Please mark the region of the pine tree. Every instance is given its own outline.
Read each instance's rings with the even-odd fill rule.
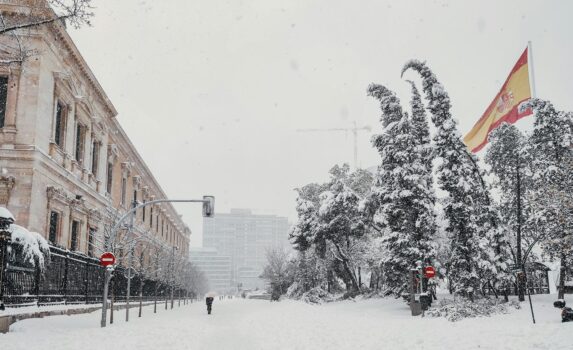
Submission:
[[[412,133],[417,144],[420,148],[420,150],[422,161],[431,180],[433,155],[429,129],[424,106],[421,97],[417,88],[413,82],[408,80],[411,85],[412,90],[411,109],[412,119],[411,117]]]
[[[511,251],[514,263],[521,267],[525,261],[524,253],[527,246],[526,242],[531,242],[532,234],[527,223],[530,211],[530,207],[525,194],[530,186],[530,158],[527,145],[527,141],[522,133],[513,125],[504,123],[489,134],[489,147],[485,159],[495,177],[496,186],[500,193],[499,212],[505,228],[508,232],[507,236],[512,236],[511,245],[516,248]],[[518,284],[518,293],[520,302],[524,300],[524,279],[519,279]]]
[[[497,224],[497,217],[489,197],[488,189],[484,182],[475,157],[469,153],[462,141],[456,123],[451,114],[450,98],[431,70],[422,62],[414,60],[407,63],[402,70],[402,74],[409,69],[414,69],[422,76],[423,90],[429,102],[428,106],[436,132],[434,139],[434,155],[438,159],[437,174],[437,181],[442,190],[446,191],[449,195],[444,201],[444,214],[448,223],[447,232],[451,240],[451,253],[448,265],[448,274],[455,292],[473,298],[474,293],[487,281],[502,278],[499,274],[506,266],[507,242]]]
[[[550,258],[561,260],[559,298],[563,298],[564,286],[567,270],[570,269],[573,252],[573,215],[573,152],[572,148],[573,128],[572,113],[558,112],[550,102],[536,99],[530,102],[535,115],[534,131],[530,139],[532,158],[534,188],[531,194],[533,204],[535,208],[535,214],[531,219],[545,238],[542,243],[543,253]]]
[[[435,231],[434,199],[431,184],[428,180],[428,170],[423,158],[422,146],[414,134],[413,128],[407,114],[403,113],[398,98],[388,89],[379,85],[370,85],[368,93],[379,100],[383,111],[381,122],[384,128],[382,134],[375,136],[372,141],[382,157],[374,192],[379,206],[373,219],[383,230],[381,241],[383,251],[382,268],[386,293],[399,296],[407,287],[409,272],[417,261],[434,260],[435,250],[432,241]]]

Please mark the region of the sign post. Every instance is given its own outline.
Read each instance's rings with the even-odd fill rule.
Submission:
[[[102,310],[101,327],[105,327],[107,320],[107,300],[109,281],[111,280],[113,269],[114,271],[115,258],[114,254],[110,252],[106,252],[101,255],[100,260],[100,264],[106,268],[105,274],[104,289],[102,304]]]
[[[105,267],[111,266],[115,264],[115,259],[116,261],[114,254],[110,252],[106,252],[102,254],[100,258],[100,264]]]
[[[430,278],[434,278],[436,273],[435,268],[432,266],[426,266],[424,269],[424,277],[429,279]]]

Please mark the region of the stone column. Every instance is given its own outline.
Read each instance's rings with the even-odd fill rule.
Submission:
[[[7,97],[5,115],[4,126],[2,129],[5,135],[5,142],[10,143],[15,143],[15,135],[17,131],[16,126],[16,119],[17,105],[19,90],[20,71],[13,69],[8,76]]]

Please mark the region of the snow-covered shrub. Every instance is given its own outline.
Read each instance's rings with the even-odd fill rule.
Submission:
[[[449,321],[453,322],[468,318],[488,316],[488,317],[495,314],[507,314],[511,308],[520,309],[520,303],[514,300],[506,304],[502,299],[480,299],[472,302],[464,298],[459,298],[455,300],[451,299],[441,299],[437,301],[435,305],[425,312],[426,315],[432,317],[444,317]]]
[[[301,284],[295,281],[295,282],[291,284],[287,290],[286,295],[288,298],[298,300],[304,292],[302,287]]]
[[[18,225],[12,224],[10,228],[12,242],[22,247],[22,256],[24,260],[34,266],[38,262],[40,268],[44,268],[45,259],[49,254],[49,246],[47,241],[38,233],[29,231],[23,227]]]
[[[329,293],[325,290],[320,287],[316,287],[303,294],[302,293],[301,300],[303,301],[310,304],[321,304],[325,302],[329,302],[334,301],[334,297]]]

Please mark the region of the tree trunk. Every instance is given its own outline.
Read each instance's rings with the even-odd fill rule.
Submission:
[[[113,324],[114,318],[114,307],[115,295],[114,288],[116,286],[112,286],[111,302],[110,319],[110,324]]]
[[[340,248],[337,244],[334,244],[339,254],[338,260],[339,259],[342,263],[344,270],[347,274],[351,280],[351,287],[353,292],[360,292],[360,287],[359,285],[356,277],[349,265],[348,260],[342,252]]]
[[[374,271],[372,271],[370,276],[370,280],[369,287],[371,290],[375,290],[374,289],[375,274]]]
[[[154,281],[155,285],[154,292],[154,313],[157,313],[157,296],[158,292],[157,281]]]
[[[522,215],[521,204],[521,189],[519,157],[518,156],[517,163],[517,182],[516,186],[517,202],[517,233],[516,262],[520,269],[525,273],[525,262],[522,257],[521,228]],[[524,293],[524,289],[527,287],[524,284],[524,279],[518,277],[517,285],[518,291],[518,301],[525,301]]]
[[[559,279],[560,277],[558,292],[558,299],[564,299],[565,286],[566,272],[566,260],[565,262],[566,256],[562,252],[561,257],[560,272]]]
[[[142,277],[140,281],[139,296],[139,310],[138,317],[141,317],[142,313],[142,308],[143,290],[143,279]]]

